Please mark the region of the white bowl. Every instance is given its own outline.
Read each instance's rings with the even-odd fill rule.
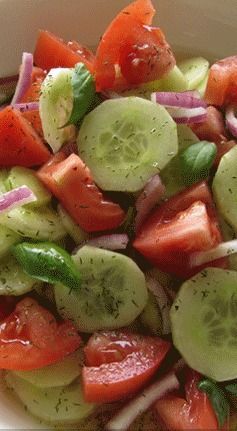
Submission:
[[[22,51],[28,51],[33,50],[38,28],[50,30],[68,40],[75,39],[92,47],[96,45],[107,24],[124,5],[128,4],[130,0],[0,0],[0,78],[17,73],[21,59]],[[206,56],[212,60],[236,54],[236,31],[237,13],[236,0],[153,0],[157,10],[155,23],[160,25],[165,32],[168,40],[177,52],[182,55],[188,56],[199,54]],[[28,415],[21,406],[8,394],[0,387],[0,429],[12,429],[16,430],[25,429],[46,429],[38,421]]]

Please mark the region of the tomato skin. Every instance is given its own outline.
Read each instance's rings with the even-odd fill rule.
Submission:
[[[200,380],[199,374],[194,371],[190,370],[187,377],[185,387],[186,399],[176,395],[170,395],[159,400],[155,404],[154,409],[157,414],[159,419],[164,423],[166,429],[170,431],[182,431],[191,430],[216,431],[219,429],[216,416],[206,394],[198,390],[197,385]]]
[[[147,82],[148,80],[155,79],[168,72],[175,64],[175,59],[166,41],[162,32],[158,29],[148,26],[151,22],[154,12],[150,2],[143,0],[137,0],[128,7],[121,11],[113,21],[105,32],[100,42],[96,53],[95,68],[95,75],[97,91],[102,91],[108,89],[116,89],[127,88],[133,84]],[[116,69],[116,65],[120,66],[121,76],[117,76]],[[161,54],[158,60],[157,51]],[[137,58],[138,52],[141,59]],[[151,65],[148,61],[152,58]],[[136,66],[139,62],[139,67]],[[144,49],[147,44],[148,46]]]
[[[205,94],[205,99],[207,103],[212,105],[221,106],[228,104],[237,104],[237,56],[231,56],[233,57],[228,57],[213,64],[210,70],[209,75],[207,86]]]
[[[136,392],[148,381],[159,367],[170,347],[170,343],[163,340],[157,337],[151,337],[114,331],[93,335],[85,349],[86,362],[91,365],[83,367],[82,376],[83,390],[86,401],[93,402],[110,402],[119,400]]]
[[[78,62],[83,62],[90,72],[93,73],[94,69],[94,56],[92,52],[79,44],[76,45],[76,42],[66,44],[64,41],[48,31],[40,30],[36,44],[34,55],[34,63],[43,69],[50,70],[51,68],[64,67],[74,67]]]
[[[104,198],[102,194],[93,181],[90,171],[76,154],[72,154],[67,158],[62,152],[53,157],[49,164],[42,167],[37,174],[40,179],[50,191],[54,194],[77,223],[85,230],[89,232],[93,232],[112,229],[118,227],[125,218],[125,214],[118,204],[112,202]]]
[[[50,155],[49,151],[28,121],[23,116],[19,111],[10,106],[0,111],[0,167],[21,166],[28,167],[37,166],[45,162],[49,159]]]
[[[162,270],[175,275],[181,278],[187,278],[202,269],[201,267],[192,268],[189,261],[189,257],[192,252],[206,250],[211,248],[221,242],[221,234],[219,228],[211,195],[206,182],[201,182],[182,192],[171,198],[155,210],[151,214],[138,233],[132,245],[150,261]],[[226,258],[209,263],[209,266],[226,266]]]
[[[34,300],[30,298],[23,298],[16,306],[14,311],[4,320],[0,324],[0,368],[12,370],[29,370],[43,367],[56,362],[62,359],[67,355],[73,352],[80,346],[81,340],[74,326],[69,322],[57,323],[53,315],[47,310],[42,307]]]

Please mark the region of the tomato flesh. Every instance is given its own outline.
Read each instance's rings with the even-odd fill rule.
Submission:
[[[171,198],[152,213],[141,228],[133,244],[134,247],[150,261],[162,270],[175,275],[181,278],[187,278],[200,270],[200,267],[191,268],[190,264],[189,257],[192,252],[211,249],[221,241],[221,236],[210,192],[206,183],[201,182]],[[209,265],[226,267],[226,260],[213,261]]]
[[[93,335],[85,349],[86,361],[89,365],[83,367],[82,377],[84,397],[89,402],[110,402],[122,399],[138,391],[152,376],[159,367],[162,361],[170,348],[170,343],[163,340],[157,337],[151,337],[119,332],[105,332],[105,333]]]
[[[62,152],[60,155],[56,155],[48,164],[40,169],[37,174],[40,179],[45,185],[58,199],[76,222],[85,230],[89,232],[97,231],[108,230],[118,227],[125,218],[125,214],[118,204],[104,198],[100,191],[93,181],[90,171],[76,154],[72,154],[67,158]]]
[[[210,70],[209,75],[207,86],[205,94],[205,99],[209,104],[218,106],[222,106],[228,104],[237,104],[237,56],[231,56],[233,57],[228,57],[213,64]]]
[[[34,300],[30,298],[25,298],[16,305],[15,310],[4,320],[0,324],[0,368],[12,370],[29,370],[43,367],[61,360],[67,355],[73,352],[80,346],[81,340],[74,326],[69,322],[58,323],[52,314],[47,310],[42,307]]]

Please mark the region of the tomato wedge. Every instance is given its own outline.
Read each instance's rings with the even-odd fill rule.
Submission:
[[[218,106],[222,106],[228,104],[237,104],[237,56],[231,56],[217,62],[213,64],[210,70],[209,75],[207,86],[205,94],[205,100],[210,104]]]
[[[19,111],[9,106],[0,111],[0,167],[20,166],[29,167],[40,165],[48,160],[50,156],[50,152],[32,127]]]
[[[182,192],[173,197],[163,204],[150,215],[138,234],[133,244],[133,246],[145,256],[150,261],[164,271],[178,276],[182,278],[187,278],[200,270],[200,267],[194,269],[190,267],[189,257],[192,252],[206,250],[211,248],[218,244],[221,240],[221,236],[211,195],[206,182],[201,182]],[[227,261],[222,259],[214,262],[208,265],[219,266],[225,266]]]
[[[167,43],[163,34],[160,29],[149,26],[154,14],[154,10],[150,1],[144,0],[137,0],[129,6],[121,11],[113,21],[105,32],[99,44],[96,55],[95,66],[95,74],[97,90],[115,89],[128,87],[132,84],[136,85],[159,78],[170,71],[175,64],[175,59],[168,44]]]
[[[52,158],[49,163],[44,166],[38,171],[37,175],[45,185],[58,199],[76,222],[85,230],[89,232],[97,231],[108,230],[118,227],[125,218],[125,214],[118,204],[104,198],[102,194],[93,181],[90,171],[76,154],[72,154],[67,158],[62,152]]]
[[[82,376],[83,390],[86,401],[91,402],[110,402],[122,399],[138,391],[152,376],[159,367],[170,348],[170,343],[157,337],[153,337],[145,336],[123,332],[112,331],[95,334],[90,338],[85,350],[86,363],[89,365],[83,367]]]
[[[52,313],[42,307],[34,300],[30,298],[23,298],[16,306],[14,311],[4,320],[0,323],[0,368],[14,370],[29,370],[43,367],[50,364],[55,363],[74,351],[79,347],[81,340],[76,330],[71,322],[57,323]]]
[[[47,31],[41,30],[39,33],[38,38],[36,44],[34,55],[34,63],[43,69],[50,70],[51,68],[64,67],[73,67],[80,62],[84,63],[90,72],[93,73],[94,69],[94,54],[87,48],[74,41],[66,43],[60,38],[51,33]]]
[[[186,399],[179,397],[176,395],[170,395],[157,401],[154,407],[155,411],[158,415],[159,419],[164,423],[167,430],[172,431],[183,431],[192,430],[215,431],[219,429],[216,416],[209,400],[208,399],[206,394],[198,390],[197,384],[199,383],[200,377],[198,373],[190,370],[187,377],[185,388]]]

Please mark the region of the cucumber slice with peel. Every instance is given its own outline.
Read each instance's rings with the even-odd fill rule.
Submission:
[[[217,206],[219,212],[226,222],[234,229],[235,233],[237,233],[237,201],[236,197],[237,191],[237,146],[235,146],[222,157],[215,175],[212,186],[214,197],[215,202]]]
[[[172,333],[174,345],[179,351],[188,365],[202,374],[217,381],[223,381],[237,378],[237,272],[214,268],[208,268],[184,283],[181,287],[171,309],[171,315]]]
[[[57,210],[58,208],[58,213],[60,217],[62,223],[66,231],[70,237],[74,240],[75,244],[81,244],[81,243],[89,238],[89,234],[83,230],[80,226],[76,224],[69,214],[63,207],[63,206],[59,204]]]
[[[34,279],[26,274],[25,273],[13,256],[6,256],[0,263],[0,295],[10,295],[17,296],[22,295],[30,291],[40,284]]]
[[[78,144],[79,154],[91,171],[95,181],[101,189],[109,191],[118,191],[135,192],[143,188],[147,181],[151,176],[160,172],[176,154],[178,150],[177,127],[165,108],[148,100],[136,97],[126,97],[105,101],[85,117],[78,136]]]
[[[80,349],[66,357],[61,361],[51,365],[39,369],[27,371],[15,371],[11,374],[15,375],[37,387],[42,388],[51,388],[55,387],[66,386],[72,383],[76,379],[80,376],[83,363],[83,351],[84,350]]]
[[[7,184],[8,170],[6,169],[0,169],[0,195],[8,191],[9,189],[7,188]]]
[[[77,381],[68,386],[52,388],[40,388],[35,386],[11,372],[7,372],[5,379],[8,387],[14,390],[15,393],[31,414],[49,423],[62,425],[73,424],[77,423],[81,420],[88,416],[93,412],[95,408],[94,404],[86,403],[84,400],[80,383]]]
[[[179,63],[178,62],[178,66],[181,71],[186,79],[188,84],[187,89],[188,90],[195,90],[202,82],[205,78],[208,72],[209,67],[209,63],[205,58],[201,57],[192,57],[194,58],[189,58],[184,60]]]
[[[36,197],[36,201],[32,202],[33,203],[28,204],[28,207],[37,207],[46,205],[50,202],[51,198],[51,194],[44,186],[37,177],[34,170],[23,167],[17,167],[12,168],[9,173],[7,180],[8,185],[10,190],[20,186],[25,185],[29,187],[33,192]]]
[[[74,125],[63,127],[68,121],[71,115],[73,107],[73,91],[71,82],[73,73],[73,69],[67,68],[54,68],[56,69],[51,69],[43,82],[41,88],[41,93],[39,101],[39,109],[42,126],[45,139],[54,152],[58,151],[64,143],[75,139],[76,130]]]
[[[12,230],[6,227],[7,226],[0,225],[0,259],[6,255],[10,250],[11,246],[18,243],[20,240],[20,236]]]
[[[77,266],[81,275],[81,287],[77,290],[70,290],[60,284],[55,285],[55,298],[58,311],[61,316],[66,319],[71,319],[79,330],[83,332],[93,332],[97,330],[108,329],[114,329],[127,326],[135,320],[145,307],[148,297],[144,274],[130,258],[121,254],[85,245],[72,257]]]

